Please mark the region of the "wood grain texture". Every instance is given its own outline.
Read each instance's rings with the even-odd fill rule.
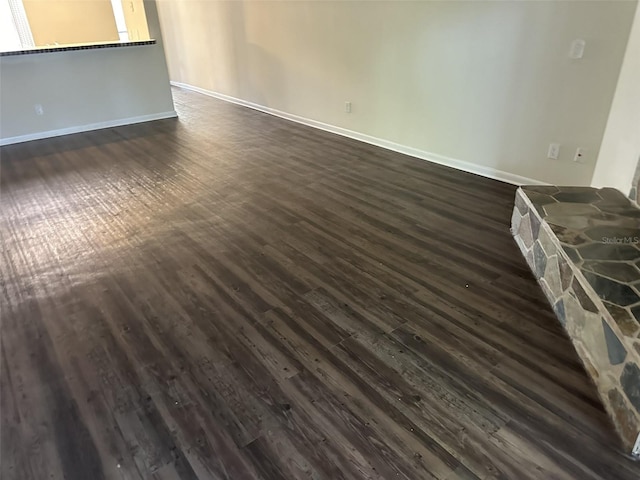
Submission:
[[[1,476],[5,480],[76,479],[557,479],[639,479],[640,466],[621,454],[617,438],[581,365],[512,240],[508,228],[514,193],[512,186],[421,161],[185,91],[174,90],[180,118],[2,147],[1,152],[1,404]]]

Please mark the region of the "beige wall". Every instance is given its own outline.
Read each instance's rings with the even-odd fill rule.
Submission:
[[[144,2],[141,0],[122,0],[123,10],[128,33],[129,33],[129,40],[134,41],[150,39],[144,7]]]
[[[23,0],[24,6],[36,46],[59,44],[66,44],[107,41],[118,41],[119,37],[110,0]]]
[[[640,157],[640,7],[636,12],[634,21],[618,83],[593,178],[593,186],[614,186],[625,193],[629,192],[635,169]]]
[[[130,121],[173,115],[173,106],[155,3],[149,0],[145,5],[151,34],[159,39],[158,45],[36,54],[31,55],[0,57],[0,143],[10,143],[30,138],[51,136],[66,130],[83,130],[101,124],[126,123]],[[42,104],[44,115],[36,115],[34,104]]]
[[[568,184],[590,184],[636,4],[629,1],[582,2],[392,1],[299,1],[295,2],[180,0],[159,0],[159,9],[171,79],[293,114],[473,164],[483,169],[493,169],[538,180]],[[568,58],[570,43],[578,37],[586,40],[586,54],[580,62]],[[560,161],[547,160],[546,153],[550,142],[562,143]],[[573,163],[573,152],[578,145],[588,149],[587,164]],[[353,113],[346,114],[343,102],[352,101]]]

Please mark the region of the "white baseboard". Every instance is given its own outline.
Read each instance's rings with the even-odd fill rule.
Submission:
[[[171,81],[170,83],[174,86],[197,92],[202,94],[250,108],[285,119],[333,133],[414,157],[474,174],[516,185],[544,185],[547,183],[489,167],[468,162],[425,151],[361,133],[324,123],[257,104],[241,99],[180,82]]]
[[[176,111],[168,111],[159,113],[102,122],[46,131],[12,137],[0,138],[0,146],[59,136],[96,130],[145,122],[150,121],[177,117]]]

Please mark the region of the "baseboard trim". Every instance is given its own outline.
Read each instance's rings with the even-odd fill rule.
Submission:
[[[189,90],[232,103],[250,108],[285,119],[363,142],[434,163],[450,167],[470,173],[516,185],[544,185],[548,183],[488,167],[483,166],[425,151],[340,127],[299,116],[261,105],[238,98],[205,89],[185,83],[170,81],[171,85]]]
[[[84,132],[127,125],[169,118],[173,118],[177,117],[177,113],[174,110],[165,112],[109,121],[64,128],[11,137],[0,138],[0,146],[13,144],[42,139]]]

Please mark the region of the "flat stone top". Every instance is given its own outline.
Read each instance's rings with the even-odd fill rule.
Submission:
[[[150,45],[156,45],[156,39],[148,39],[150,40],[128,41],[117,41],[95,42],[63,45],[43,46],[32,47],[18,50],[0,52],[0,57],[18,56],[23,55],[42,54],[71,51],[96,49],[115,48]]]
[[[541,218],[545,220],[557,237],[567,255],[581,271],[625,335],[635,336],[640,328],[640,209],[620,192],[612,188],[597,189],[590,187],[538,186],[523,186],[522,190],[531,201]]]

